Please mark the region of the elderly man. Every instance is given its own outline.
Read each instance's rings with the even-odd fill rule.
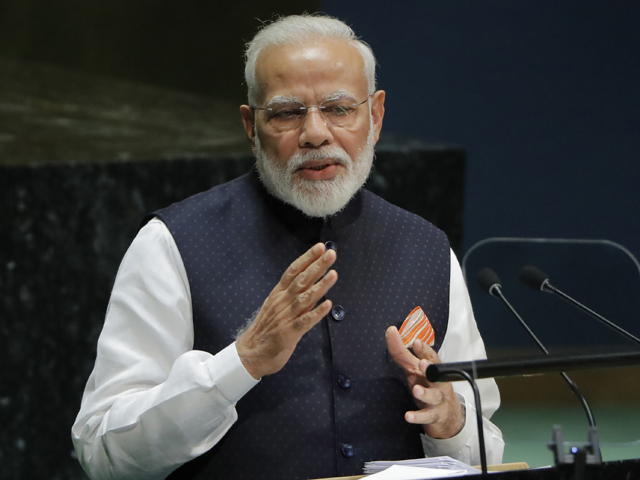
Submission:
[[[97,358],[72,434],[79,460],[92,478],[250,478],[294,479],[358,474],[367,460],[410,458],[425,455],[450,455],[470,463],[479,462],[471,392],[465,384],[429,384],[423,376],[428,362],[467,360],[486,356],[459,267],[444,234],[423,219],[402,210],[361,189],[371,170],[374,149],[383,121],[385,92],[375,89],[375,60],[371,51],[344,23],[327,17],[295,16],[281,19],[263,28],[248,46],[246,68],[249,103],[239,109],[257,160],[257,171],[156,212],[134,240],[119,269],[98,348]],[[415,306],[422,306],[436,334],[433,349],[417,340],[411,351],[404,347],[397,328]],[[500,462],[503,446],[500,431],[487,420],[485,429],[489,462]],[[496,410],[500,401],[494,381],[480,381],[486,418]]]

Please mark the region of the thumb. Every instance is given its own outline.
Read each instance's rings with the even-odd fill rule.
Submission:
[[[413,342],[412,348],[416,356],[420,359],[424,359],[432,363],[442,363],[438,355],[432,347],[418,339]]]
[[[419,359],[410,352],[403,344],[400,334],[395,326],[392,326],[387,329],[385,336],[388,350],[395,363],[410,374],[420,374],[419,365]]]

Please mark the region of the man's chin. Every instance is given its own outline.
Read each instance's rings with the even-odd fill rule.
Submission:
[[[298,197],[285,202],[290,204],[307,216],[314,218],[322,218],[331,216],[336,214],[344,209],[350,199],[350,198],[345,202],[335,202],[330,199],[327,201],[320,201],[316,198],[312,199],[308,198],[304,199]]]
[[[312,217],[326,217],[337,213],[343,209],[359,189],[352,185],[350,186],[342,184],[340,180],[336,178],[328,180],[311,180],[300,178],[296,178],[293,183],[285,202],[292,205],[301,211],[306,215]]]

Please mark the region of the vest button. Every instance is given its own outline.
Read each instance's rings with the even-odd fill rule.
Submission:
[[[334,305],[331,310],[331,315],[335,321],[341,321],[345,318],[346,312],[344,308],[340,305]]]
[[[346,389],[350,388],[351,384],[351,380],[347,375],[343,374],[339,374],[338,377],[338,382],[339,386],[345,389]]]
[[[350,458],[354,456],[354,448],[351,444],[345,443],[344,442],[341,446],[341,451],[342,453],[345,457]]]
[[[334,250],[337,254],[338,249],[336,244],[335,243],[331,241],[328,241],[324,243],[327,250]]]

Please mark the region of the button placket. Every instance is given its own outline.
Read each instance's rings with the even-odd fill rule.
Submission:
[[[339,304],[336,304],[332,306],[329,316],[337,323],[341,322],[345,319],[347,312],[343,306]],[[337,375],[337,383],[340,388],[344,390],[350,389],[352,385],[352,380],[348,375],[341,373]],[[349,443],[344,442],[340,444],[340,449],[342,456],[348,459],[354,457],[355,453],[355,449],[353,445]],[[337,254],[338,250],[337,244],[329,240],[324,242],[325,246],[327,250],[334,250]]]

